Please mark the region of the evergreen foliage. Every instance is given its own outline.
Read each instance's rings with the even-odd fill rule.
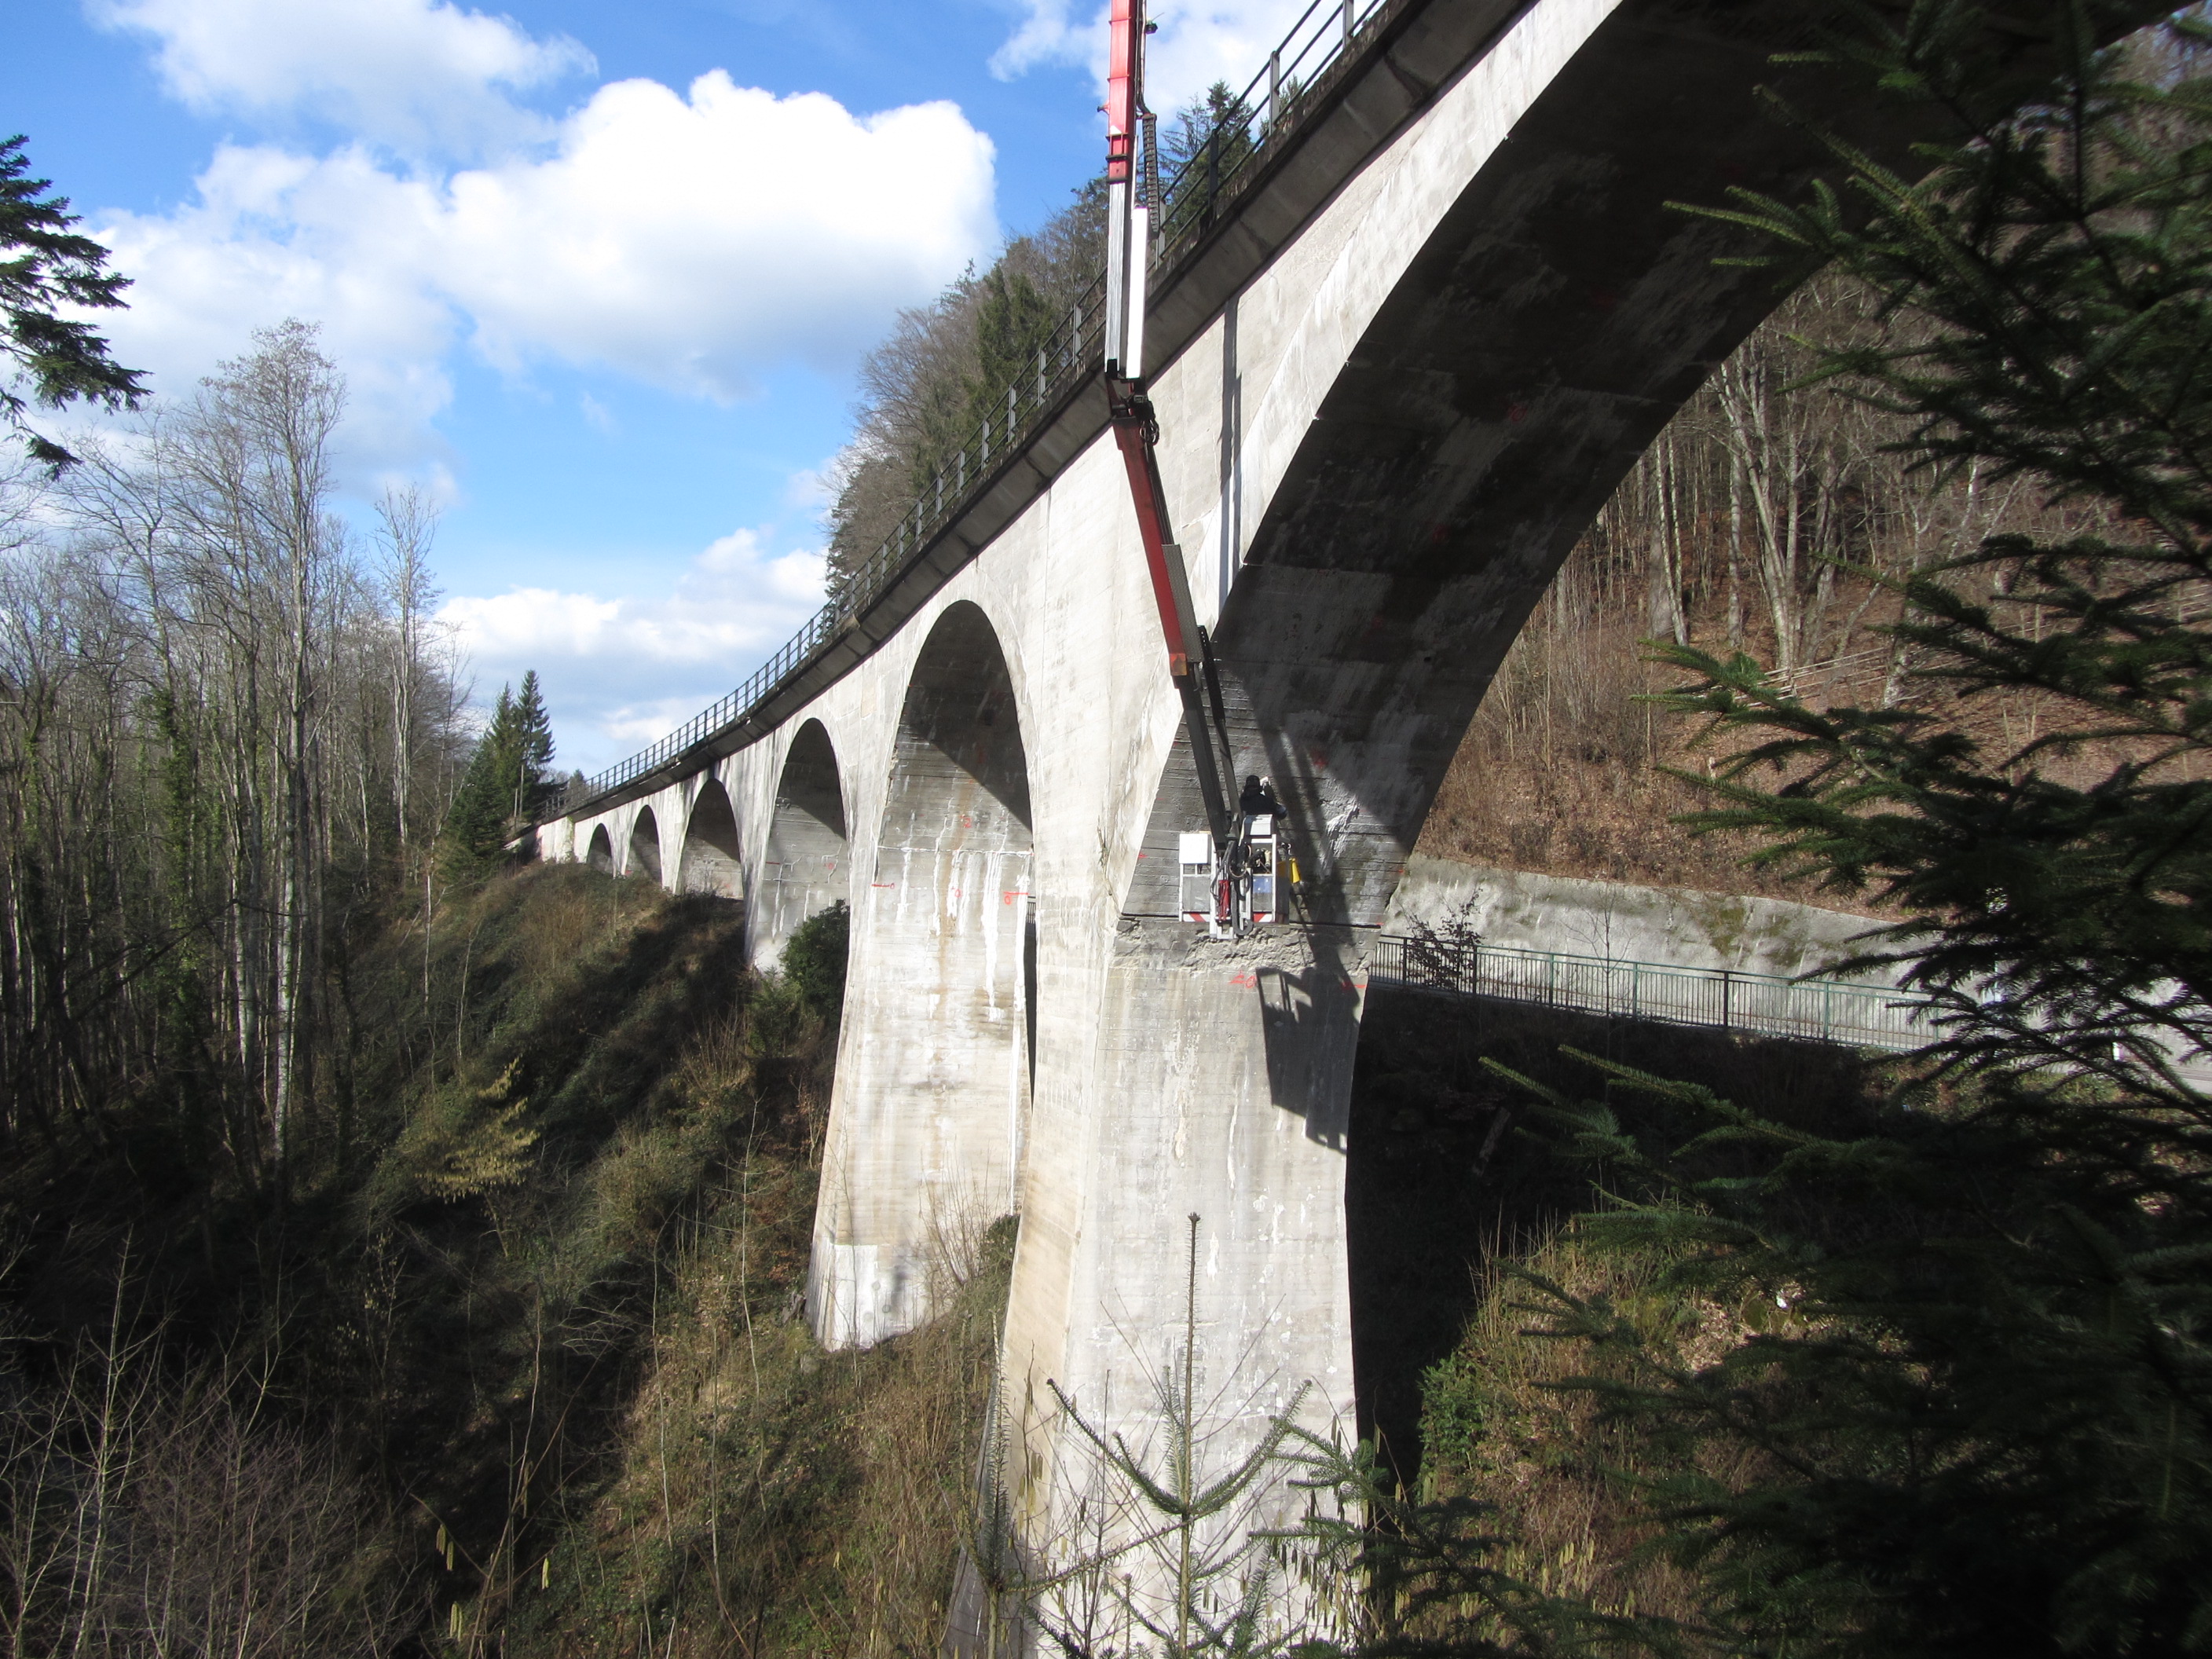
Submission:
[[[1698,681],[1672,701],[1744,744],[1723,771],[1724,805],[1701,823],[1765,836],[1762,859],[1900,902],[1914,917],[1883,934],[1877,957],[1902,963],[1951,1019],[1954,1054],[1980,1064],[2041,1060],[2192,1103],[2164,1060],[2205,1041],[2204,994],[2212,979],[2204,825],[2212,786],[2194,775],[2212,730],[2212,640],[2200,615],[2212,568],[2212,386],[2203,370],[2212,306],[2212,82],[2197,74],[2197,26],[2171,25],[2183,52],[2156,76],[2130,73],[2130,58],[2094,48],[2087,8],[2051,9],[2073,65],[2061,94],[2015,119],[1972,122],[1962,139],[1929,149],[1932,173],[1911,185],[1838,145],[1849,185],[1795,206],[1746,198],[1722,216],[1763,230],[1788,247],[1780,261],[1827,260],[1882,294],[1905,342],[1827,352],[1819,376],[1914,423],[1903,446],[1929,471],[2032,475],[2057,497],[2106,503],[2133,538],[1995,537],[1905,577],[1882,578],[1905,606],[1899,628],[1923,685],[1948,693],[1948,705],[1815,711],[1771,684],[1756,662],[1671,646],[1658,654]],[[1956,112],[1972,107],[1975,60],[1958,47],[1979,8],[1923,4],[1911,27],[1857,52],[1870,70]],[[1976,696],[2010,689],[2037,694],[2046,713],[2030,740],[1999,753],[1959,729]]]
[[[30,177],[24,135],[0,139],[0,352],[28,382],[32,400],[52,409],[83,399],[112,410],[137,408],[146,393],[140,372],[122,368],[109,357],[107,342],[85,323],[58,313],[66,308],[117,308],[129,280],[105,270],[107,249],[70,228],[79,222],[65,197],[46,195],[52,181]],[[76,463],[75,455],[26,425],[26,398],[9,385],[0,384],[0,415],[17,431],[32,460],[56,472]]]
[[[2209,1036],[2205,744],[2211,732],[2212,389],[2203,374],[2212,267],[2212,89],[2201,71],[2203,32],[2178,20],[2162,52],[2100,49],[2110,21],[2093,6],[2052,4],[2039,17],[2065,70],[2051,94],[2012,115],[1987,8],[1930,0],[1834,49],[1831,61],[1945,119],[1915,182],[1835,142],[1840,181],[1793,205],[1742,193],[1717,216],[1767,233],[1786,272],[1828,263],[1883,297],[1889,338],[1826,353],[1817,377],[1911,422],[1904,450],[1931,474],[2027,475],[2058,499],[2100,503],[2126,533],[2055,541],[2000,535],[1885,583],[1899,596],[1916,696],[1900,705],[1816,709],[1746,656],[1655,647],[1693,682],[1668,701],[1703,718],[1727,755],[1703,827],[1750,832],[1763,860],[1900,907],[1908,919],[1870,934],[1867,953],[1934,1000],[1942,1034],[1856,1122],[1805,1123],[1781,1100],[1745,1105],[1602,1060],[1605,1100],[1539,1091],[1571,1150],[1601,1163],[1614,1205],[1579,1223],[1583,1240],[1659,1269],[1686,1312],[1677,1332],[1627,1320],[1605,1299],[1537,1282],[1552,1334],[1589,1345],[1585,1388],[1665,1466],[1641,1490],[1666,1547],[1703,1577],[1711,1628],[1674,1634],[1724,1651],[1888,1655],[2199,1653],[2212,1639],[2212,1103],[2182,1061],[2203,1058]],[[1971,726],[1977,698],[2032,696],[2036,729],[2002,744]],[[1728,1341],[1695,1310],[1735,1310]]]
[[[1160,143],[1159,169],[1167,201],[1158,229],[1164,240],[1208,223],[1217,192],[1255,146],[1252,131],[1254,110],[1223,81],[1217,81],[1164,123]]]
[[[1036,355],[1050,337],[1061,314],[1027,272],[1000,264],[981,278],[976,319],[976,366],[969,385],[968,421],[971,427],[1003,411],[1006,389],[1033,372]]]
[[[799,924],[785,945],[781,959],[784,978],[807,1009],[834,1026],[841,1015],[848,954],[849,911],[844,901],[838,900]]]
[[[554,750],[549,720],[534,670],[525,673],[520,691],[502,687],[491,721],[478,743],[448,812],[445,832],[445,854],[449,872],[461,876],[481,871],[499,860],[507,842],[557,785],[550,770]]]

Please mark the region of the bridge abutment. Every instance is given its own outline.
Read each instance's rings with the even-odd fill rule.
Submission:
[[[1057,1408],[1055,1382],[1095,1430],[1121,1436],[1164,1478],[1172,1431],[1160,1389],[1179,1374],[1192,1335],[1203,1475],[1218,1477],[1249,1452],[1295,1401],[1304,1425],[1352,1438],[1351,1333],[1344,1200],[1346,1133],[1361,996],[1349,929],[1279,928],[1241,942],[1213,942],[1176,921],[1126,917],[1110,942],[1092,1030],[1069,1050],[1090,1054],[1086,1075],[1042,1080],[1006,1331],[1004,1385],[1013,1447],[1005,1480],[1045,1557],[1079,1539],[1133,1534],[1149,1523],[1135,1492],[1103,1468]],[[1269,1482],[1258,1492],[1259,1507],[1221,1518],[1236,1528],[1284,1521],[1305,1497]],[[1145,1583],[1159,1563],[1125,1564]]]

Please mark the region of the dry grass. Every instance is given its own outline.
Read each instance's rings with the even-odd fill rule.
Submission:
[[[432,946],[443,1019],[459,1017],[455,939],[474,939],[470,1042],[448,1077],[426,1086],[410,1121],[477,1100],[483,1076],[515,1071],[541,1138],[528,1176],[476,1194],[486,1231],[471,1235],[465,1208],[426,1209],[386,1167],[367,1218],[446,1254],[447,1297],[462,1297],[470,1323],[467,1424],[446,1429],[448,1462],[431,1494],[455,1552],[440,1572],[436,1632],[453,1651],[545,1655],[900,1654],[937,1647],[1011,1259],[1011,1227],[946,1217],[939,1276],[951,1291],[948,1312],[923,1329],[865,1352],[824,1353],[808,1334],[802,1307],[835,1033],[792,988],[737,965],[734,907],[564,868],[526,872],[444,918]]]
[[[1692,725],[1637,699],[1662,690],[1676,678],[1639,659],[1640,633],[1621,603],[1577,598],[1571,566],[1510,651],[1455,754],[1418,840],[1420,853],[1504,868],[1613,881],[1759,895],[1875,914],[1869,901],[1745,866],[1751,843],[1733,835],[1694,836],[1674,819],[1715,804],[1711,796],[1662,769],[1710,774],[1716,751],[1692,745]]]
[[[1574,1377],[1626,1373],[1601,1351],[1542,1334],[1555,1308],[1522,1272],[1549,1281],[1581,1301],[1606,1303],[1647,1338],[1670,1346],[1692,1361],[1713,1359],[1756,1327],[1758,1308],[1724,1309],[1656,1288],[1660,1262],[1628,1261],[1587,1249],[1569,1233],[1552,1238],[1507,1266],[1493,1265],[1460,1346],[1425,1380],[1424,1497],[1466,1497],[1494,1506],[1504,1543],[1490,1565],[1549,1594],[1577,1599],[1607,1614],[1656,1616],[1696,1625],[1703,1612],[1697,1579],[1653,1548],[1657,1531],[1641,1514],[1633,1488],[1638,1477],[1662,1473],[1649,1440],[1607,1422],[1593,1393],[1560,1386]],[[1715,1468],[1705,1471],[1728,1480],[1747,1471]]]
[[[957,1521],[983,1413],[1012,1236],[1004,1229],[948,1312],[917,1332],[866,1352],[824,1352],[813,1341],[784,1286],[795,1283],[788,1237],[811,1212],[795,1185],[770,1177],[750,1197],[726,1193],[679,1262],[653,1319],[642,1380],[619,1431],[618,1473],[566,1528],[536,1576],[523,1572],[506,1624],[507,1648],[516,1654],[893,1655],[934,1651],[942,1637],[959,1537]],[[757,1245],[786,1259],[750,1274]]]

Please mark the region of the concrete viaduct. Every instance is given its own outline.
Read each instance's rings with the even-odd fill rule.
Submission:
[[[1788,196],[1820,164],[1813,141],[1762,112],[1763,83],[1881,153],[1902,154],[1897,118],[1772,55],[1813,44],[1829,9],[1803,0],[1356,0],[1341,46],[1280,116],[1209,224],[1160,251],[1146,338],[1164,483],[1196,609],[1220,655],[1237,771],[1272,776],[1305,871],[1295,920],[1227,943],[1175,919],[1176,835],[1204,823],[1104,394],[1079,374],[1021,438],[969,474],[863,608],[826,622],[739,709],[539,829],[540,853],[743,900],[763,965],[804,916],[840,897],[852,905],[852,958],[811,1270],[810,1317],[827,1344],[872,1344],[927,1316],[950,1243],[1000,1213],[1021,1217],[1001,1384],[1016,1435],[1008,1480],[1034,1516],[1079,1473],[1055,1439],[1049,1377],[1099,1421],[1142,1431],[1184,1328],[1186,1216],[1197,1214],[1200,1391],[1253,1431],[1310,1380],[1307,1414],[1349,1435],[1355,1413],[1343,1190],[1348,1099],[1370,939],[1490,675],[1562,559],[1626,471],[1687,395],[1779,299],[1790,275],[1717,264],[1738,234],[1668,209],[1741,185]]]

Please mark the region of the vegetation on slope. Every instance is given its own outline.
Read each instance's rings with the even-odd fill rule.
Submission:
[[[1002,1229],[947,1262],[952,1312],[921,1333],[861,1354],[822,1353],[801,1318],[818,1149],[834,1045],[834,1006],[799,988],[842,974],[761,979],[744,968],[739,908],[562,865],[501,875],[364,940],[344,975],[356,1033],[351,1153],[281,1196],[223,1187],[170,1161],[154,1114],[11,1164],[1,1189],[11,1411],[4,1583],[20,1653],[129,1639],[160,1619],[186,1649],[236,1634],[242,1651],[383,1653],[418,1643],[521,1652],[894,1652],[937,1639],[1011,1247]],[[801,934],[796,955],[842,954],[840,915]],[[185,1614],[167,1589],[189,1580],[201,1599]],[[283,1547],[253,1534],[281,1511]]]

